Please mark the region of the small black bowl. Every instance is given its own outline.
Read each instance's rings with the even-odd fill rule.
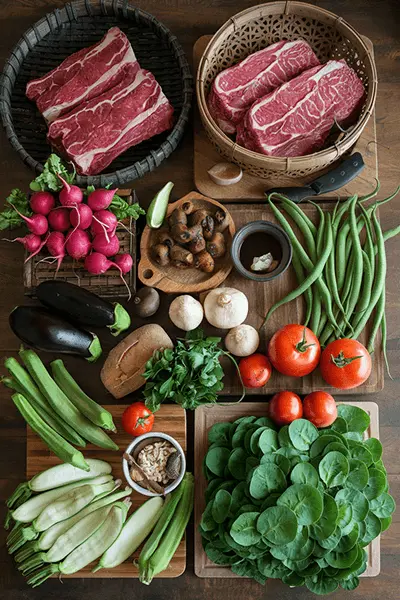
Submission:
[[[279,226],[272,222],[259,220],[248,223],[236,232],[231,245],[231,254],[234,265],[236,269],[242,276],[255,281],[266,282],[274,279],[286,271],[292,259],[292,246],[288,236]],[[243,243],[250,236],[258,232],[265,233],[274,238],[278,242],[281,249],[281,258],[278,267],[269,273],[259,273],[253,272],[248,269],[242,264],[240,256]],[[253,256],[262,255],[262,250],[255,248]]]

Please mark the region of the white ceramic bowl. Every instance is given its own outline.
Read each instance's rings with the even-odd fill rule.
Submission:
[[[134,456],[136,447],[144,441],[151,443],[160,440],[165,440],[175,447],[181,458],[181,464],[179,476],[169,485],[165,489],[165,495],[173,491],[181,482],[184,476],[186,469],[186,460],[184,452],[179,443],[172,437],[167,434],[158,432],[150,432],[133,439],[130,445],[127,447],[125,452],[133,456]],[[143,495],[151,497],[163,495],[152,492],[133,481],[130,474],[128,461],[123,457],[122,462],[123,472],[128,483],[134,490]]]

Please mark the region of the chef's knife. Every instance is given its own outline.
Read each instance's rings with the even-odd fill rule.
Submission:
[[[358,176],[365,166],[362,156],[359,152],[356,152],[338,166],[322,176],[305,186],[301,187],[289,187],[273,188],[265,191],[267,196],[273,192],[278,193],[287,197],[297,204],[307,197],[317,196],[335,191],[348,183]]]

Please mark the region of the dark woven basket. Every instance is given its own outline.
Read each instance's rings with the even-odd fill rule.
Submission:
[[[43,169],[43,164],[52,150],[46,139],[47,127],[35,104],[26,98],[25,89],[28,81],[42,76],[57,66],[69,55],[100,40],[110,27],[117,26],[126,34],[142,67],[151,71],[154,75],[174,108],[175,124],[172,131],[163,133],[132,147],[115,159],[102,174],[95,176],[77,176],[77,183],[81,186],[89,185],[102,186],[109,184],[119,186],[141,177],[154,169],[173,152],[181,139],[189,116],[192,94],[192,76],[184,53],[177,39],[166,27],[150,14],[132,6],[127,0],[76,0],[49,14],[34,24],[21,38],[6,62],[0,81],[0,113],[9,141],[26,164],[39,174]]]

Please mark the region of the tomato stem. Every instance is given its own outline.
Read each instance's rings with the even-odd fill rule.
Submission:
[[[148,424],[146,423],[150,416],[151,415],[147,415],[144,417],[139,417],[137,420],[136,424],[134,428],[135,429],[140,426]]]
[[[331,356],[331,360],[338,368],[342,368],[349,364],[353,361],[357,359],[361,359],[363,357],[361,356],[350,357],[346,358],[344,354],[342,350],[338,355],[336,358],[332,353]]]
[[[301,353],[307,352],[306,351],[307,349],[312,346],[315,345],[314,343],[306,344],[306,327],[304,327],[302,340],[295,346],[297,351]]]

